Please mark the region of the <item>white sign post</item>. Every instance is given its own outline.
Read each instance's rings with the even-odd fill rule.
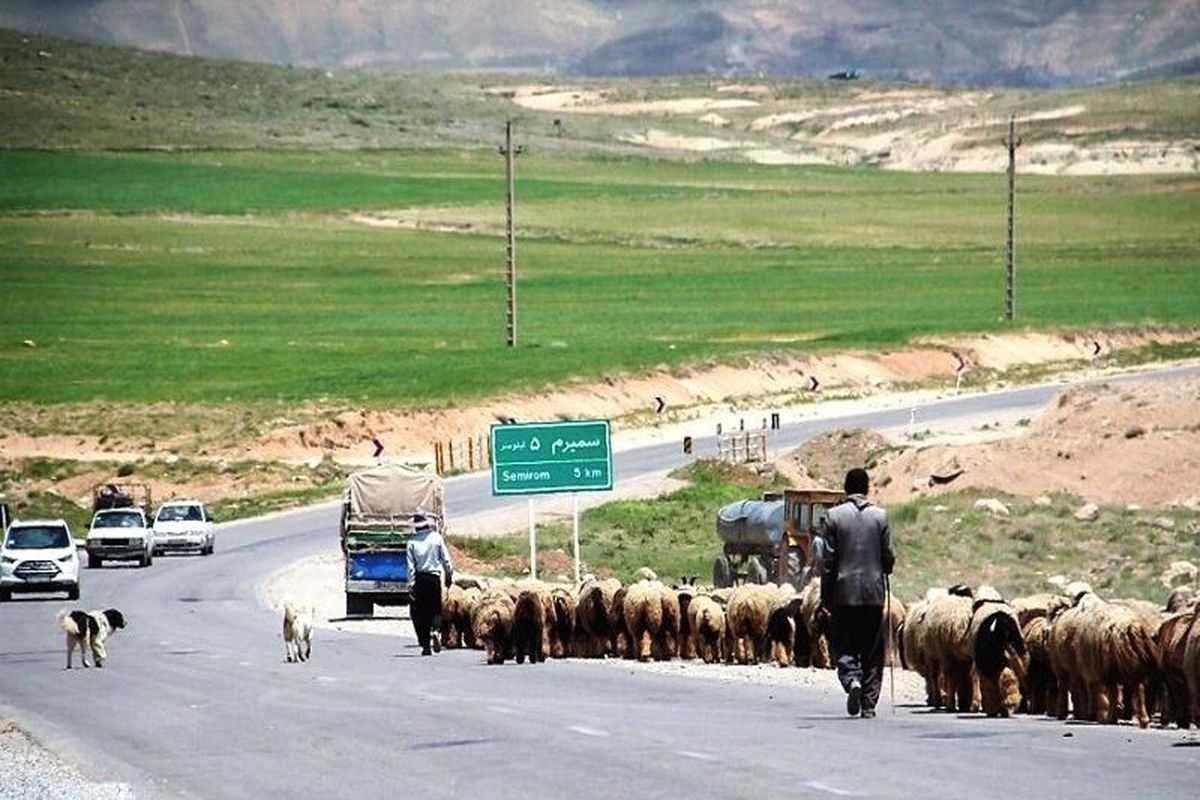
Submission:
[[[574,558],[575,580],[577,586],[581,580],[580,549],[579,524],[579,502],[577,493],[572,493],[573,533],[573,548]]]
[[[531,495],[528,499],[528,522],[529,534],[530,556],[530,578],[536,580],[537,575],[536,564],[536,542],[535,523],[534,500]]]

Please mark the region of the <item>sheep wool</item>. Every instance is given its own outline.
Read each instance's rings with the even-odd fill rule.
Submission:
[[[726,621],[725,612],[711,596],[700,595],[692,598],[688,606],[689,628],[694,650],[705,663],[715,663],[721,661],[723,641],[725,636]]]
[[[506,658],[511,657],[513,618],[515,604],[508,592],[502,588],[492,588],[483,594],[474,609],[472,617],[472,628],[476,642],[483,644],[489,664],[503,664]]]
[[[1161,723],[1165,727],[1173,721],[1181,729],[1187,729],[1193,720],[1193,707],[1192,690],[1188,683],[1185,656],[1189,633],[1197,614],[1193,609],[1170,615],[1162,621],[1155,635],[1155,641],[1162,655],[1161,669],[1164,699],[1161,710]]]
[[[629,644],[629,652],[640,661],[650,660],[654,643],[660,636],[660,632],[663,627],[663,614],[662,585],[656,581],[642,580],[627,587],[623,602],[623,613]]]
[[[973,598],[954,593],[931,601],[926,612],[926,623],[928,627],[928,657],[935,661],[939,680],[945,683],[945,709],[951,711],[978,711],[977,685],[973,675],[974,656],[970,632],[973,610]]]

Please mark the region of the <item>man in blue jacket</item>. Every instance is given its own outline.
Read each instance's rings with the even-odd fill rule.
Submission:
[[[881,687],[884,656],[884,607],[887,595],[886,578],[892,571],[895,559],[886,511],[868,501],[869,477],[865,470],[855,467],[846,473],[844,485],[848,500],[830,510],[826,523],[825,542],[821,588],[822,604],[831,614],[830,643],[834,653],[839,680],[847,694],[847,713],[873,719]]]

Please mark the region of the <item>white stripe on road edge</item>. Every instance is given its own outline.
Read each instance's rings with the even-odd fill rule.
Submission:
[[[607,737],[609,734],[605,731],[598,729],[582,726],[569,726],[568,730],[582,735],[596,737]]]
[[[855,792],[834,787],[819,781],[810,781],[804,784],[805,787],[837,796],[852,796],[856,794]]]
[[[322,682],[332,683],[337,681],[338,679],[334,677],[330,676],[325,676],[317,676],[316,679],[317,681]]]
[[[717,761],[717,756],[710,754],[696,751],[684,750],[676,750],[674,754],[687,758],[703,761]]]

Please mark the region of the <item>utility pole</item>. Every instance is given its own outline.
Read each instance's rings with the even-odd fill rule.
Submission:
[[[513,120],[506,120],[505,143],[498,151],[505,157],[506,179],[506,236],[507,246],[506,269],[506,342],[508,347],[516,347],[517,323],[516,278],[516,244],[514,226],[515,184],[514,177],[515,169],[514,158],[523,151],[522,147],[513,148],[512,139]]]
[[[1005,318],[1010,321],[1015,318],[1016,306],[1015,265],[1015,160],[1016,150],[1021,144],[1021,140],[1015,137],[1015,112],[1010,117],[1007,137],[1004,141],[1008,151],[1007,233],[1005,258],[1006,264],[1005,303]]]

